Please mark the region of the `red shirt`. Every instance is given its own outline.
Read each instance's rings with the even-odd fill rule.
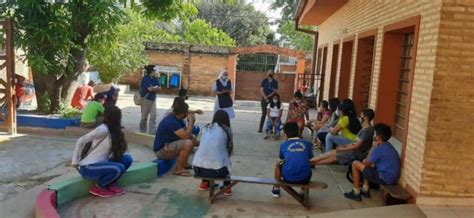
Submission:
[[[84,85],[80,86],[76,89],[73,97],[71,102],[71,106],[75,108],[82,109],[84,109],[87,103],[86,100],[92,100],[93,98],[93,87],[92,87],[88,85]]]

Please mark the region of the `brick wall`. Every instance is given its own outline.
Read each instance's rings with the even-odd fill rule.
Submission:
[[[437,41],[441,16],[440,12],[442,4],[441,0],[403,1],[379,1],[351,0],[320,25],[319,46],[328,45],[328,58],[326,66],[327,79],[332,73],[336,73],[336,94],[338,90],[338,85],[340,70],[341,52],[339,51],[337,72],[331,72],[331,66],[334,42],[338,42],[342,45],[343,38],[350,37],[369,30],[377,30],[374,64],[372,76],[369,106],[376,109],[380,70],[383,32],[383,26],[416,16],[421,16],[418,45],[418,51],[416,55],[417,62],[415,68],[408,130],[407,143],[401,181],[402,186],[408,185],[416,193],[420,192],[422,180],[423,160],[427,132],[428,118],[430,107],[432,84],[435,67]],[[351,98],[354,79],[355,64],[358,44],[358,40],[355,40],[353,54],[349,90]],[[324,98],[328,99],[330,80],[326,80],[324,86],[326,90]],[[342,51],[342,46],[338,47]],[[392,81],[383,81],[383,83]]]
[[[192,92],[199,94],[208,95],[212,95],[212,87],[219,74],[222,70],[226,69],[228,58],[227,60],[227,56],[207,55],[192,55],[190,65],[190,85]],[[233,80],[232,83],[236,83]]]
[[[440,25],[438,47],[436,54],[436,71],[434,75],[426,143],[426,148],[420,192],[421,195],[432,196],[474,197],[474,175],[473,171],[474,161],[474,147],[473,143],[474,129],[474,117],[472,113],[474,109],[474,89],[470,87],[474,82],[474,0],[444,0],[441,15],[442,19]]]

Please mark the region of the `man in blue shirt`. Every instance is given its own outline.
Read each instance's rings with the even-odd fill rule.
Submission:
[[[158,159],[167,160],[172,160],[178,157],[178,162],[174,175],[183,176],[191,176],[191,173],[186,169],[187,161],[194,147],[199,145],[199,141],[192,135],[193,128],[196,120],[193,113],[188,113],[189,107],[183,100],[179,100],[174,103],[173,112],[165,116],[161,121],[158,126],[155,138],[153,149]],[[184,120],[187,117],[189,124],[186,128]]]
[[[262,97],[261,102],[261,106],[262,114],[258,130],[259,133],[261,133],[265,120],[267,116],[267,107],[272,96],[277,93],[278,89],[278,81],[277,81],[273,78],[274,76],[273,70],[269,69],[267,74],[267,78],[266,78],[262,81],[260,89],[260,93]]]
[[[144,68],[146,75],[142,79],[140,87],[140,95],[143,99],[141,105],[141,119],[139,127],[140,131],[144,133],[154,134],[156,130],[156,93],[161,89],[158,78],[160,74],[154,70],[154,65],[148,65]],[[148,121],[148,132],[147,129],[147,119]]]
[[[279,158],[282,160],[277,163],[275,170],[275,178],[278,180],[282,180],[288,183],[301,184],[305,184],[309,182],[312,176],[311,163],[310,161],[313,157],[312,147],[312,143],[308,141],[299,138],[299,126],[295,123],[287,123],[284,127],[284,131],[288,139],[288,140],[282,143],[280,147],[280,151]],[[274,186],[272,190],[272,195],[276,198],[280,196],[280,186]]]
[[[388,141],[391,136],[391,127],[385,124],[377,124],[374,126],[375,136],[375,142],[371,151],[368,156],[369,157],[362,162],[358,161],[354,161],[352,165],[352,171],[354,182],[354,189],[350,192],[344,194],[347,198],[358,201],[362,201],[362,197],[366,198],[370,198],[369,186],[369,182],[377,184],[396,184],[400,176],[400,159],[396,150]],[[363,178],[364,182],[361,191],[360,187],[360,183]]]

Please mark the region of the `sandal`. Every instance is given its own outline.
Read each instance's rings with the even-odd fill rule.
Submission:
[[[190,177],[193,175],[189,172],[191,171],[186,170],[182,170],[184,171],[177,172],[173,172],[173,175],[185,177]]]

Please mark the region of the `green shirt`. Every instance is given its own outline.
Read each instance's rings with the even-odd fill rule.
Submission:
[[[346,138],[354,142],[358,140],[358,139],[357,135],[350,132],[349,127],[349,118],[348,116],[344,116],[340,119],[339,120],[338,124],[341,128],[341,135]]]
[[[85,108],[81,117],[81,122],[88,123],[92,123],[96,122],[96,120],[97,116],[103,114],[105,109],[102,104],[96,101],[92,101]]]

